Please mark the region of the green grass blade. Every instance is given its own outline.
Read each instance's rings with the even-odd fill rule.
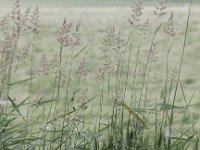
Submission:
[[[12,83],[8,84],[11,86],[19,84],[30,80],[36,79],[38,77],[33,77],[26,79],[22,80]]]
[[[79,56],[87,47],[89,45],[84,46],[77,54],[76,54],[72,57],[72,61],[73,60]]]
[[[122,105],[125,110],[132,115],[138,119],[140,123],[142,123],[143,126],[147,127],[147,126],[144,120],[141,118],[139,116],[134,110],[124,103]]]

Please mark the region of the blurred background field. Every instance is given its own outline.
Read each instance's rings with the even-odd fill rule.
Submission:
[[[26,0],[26,1],[24,0],[24,5],[35,5],[33,4],[39,5],[42,7],[52,7],[59,6],[64,7],[79,6],[83,7],[84,6],[128,6],[132,4],[134,2],[131,0]],[[166,0],[166,2],[172,5],[179,4],[188,3],[191,1],[187,0]],[[2,0],[1,2],[1,6],[8,6],[13,3],[13,0]],[[155,0],[144,0],[144,2],[148,5],[152,5],[157,1]],[[193,0],[193,3],[199,3],[199,0]]]

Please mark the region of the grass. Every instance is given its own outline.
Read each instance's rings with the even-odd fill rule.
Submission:
[[[1,97],[8,101],[8,110],[2,110],[1,117],[1,149],[74,149],[152,149],[198,149],[199,111],[199,98],[198,55],[199,19],[198,21],[199,6],[192,7],[191,14],[187,20],[188,10],[180,6],[170,6],[167,11],[168,15],[159,19],[156,24],[157,17],[153,13],[154,7],[146,5],[142,19],[150,17],[150,26],[145,39],[137,36],[137,30],[127,22],[131,13],[130,7],[124,6],[100,7],[65,7],[55,3],[38,2],[40,6],[40,27],[36,37],[32,40],[36,33],[25,32],[16,45],[19,52],[27,41],[33,42],[33,52],[26,57],[27,63],[21,63],[14,77],[10,78],[3,77],[1,84],[4,79],[8,80],[8,88],[1,89]],[[80,45],[67,46],[63,43],[57,41],[60,27],[68,28],[67,23],[73,20],[73,25],[70,33],[76,34],[76,24],[80,23],[80,35],[81,41]],[[168,38],[163,31],[164,25],[170,13],[170,9],[174,11],[174,20],[176,36]],[[118,35],[118,28],[123,34],[121,43],[113,40],[114,44],[107,43],[106,37],[113,33],[116,38]],[[2,15],[9,11],[5,8],[0,10]],[[2,2],[4,6],[10,5],[10,2]],[[107,28],[115,24],[117,28]],[[28,4],[23,2],[23,8]],[[63,22],[64,16],[68,19]],[[186,26],[190,18],[190,24]],[[101,48],[107,44],[107,48]],[[3,95],[4,89],[7,94]],[[120,48],[115,47],[122,44]],[[122,45],[128,42],[126,46]],[[56,59],[52,58],[57,55]]]

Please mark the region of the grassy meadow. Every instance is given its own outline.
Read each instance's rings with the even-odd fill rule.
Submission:
[[[200,114],[199,110],[200,106],[200,82],[199,77],[200,55],[199,51],[200,29],[200,6],[197,0],[193,2],[190,13],[190,4],[185,2],[168,3],[168,7],[157,2],[149,1],[143,5],[143,9],[136,9],[137,14],[131,10],[131,4],[134,8],[141,7],[128,0],[124,1],[116,0],[105,1],[79,0],[58,1],[48,0],[20,0],[20,13],[24,12],[29,5],[31,9],[30,14],[24,21],[29,23],[17,22],[24,17],[17,18],[19,6],[13,0],[0,0],[0,15],[1,21],[9,12],[10,16],[8,23],[0,23],[0,45],[1,65],[0,120],[0,149],[37,149],[90,150],[141,150],[187,150],[199,150]],[[155,15],[155,3],[160,8]],[[39,14],[35,7],[39,6]],[[131,25],[131,21],[136,22]]]

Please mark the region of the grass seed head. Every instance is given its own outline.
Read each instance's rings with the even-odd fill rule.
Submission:
[[[166,11],[167,7],[167,3],[163,1],[162,1],[157,4],[155,4],[155,7],[154,14],[160,17],[163,16],[164,16],[168,13]]]
[[[100,49],[105,53],[109,52],[109,50],[114,50],[116,54],[117,53],[126,45],[125,38],[124,40],[123,35],[121,31],[117,31],[115,26],[113,26],[108,28],[107,29],[105,35],[103,38],[103,41],[102,41]]]
[[[45,75],[49,75],[50,71],[50,66],[48,60],[49,59],[47,59],[45,54],[43,54],[40,61],[38,74],[40,75],[38,76]]]
[[[78,69],[77,73],[76,71],[76,76],[79,81],[82,80],[86,80],[87,73],[86,66],[86,61],[84,58],[80,63]]]
[[[175,31],[174,21],[173,16],[173,12],[171,12],[170,17],[169,16],[168,21],[165,26],[164,31],[166,34],[172,37],[175,36],[176,32]]]
[[[63,24],[60,30],[58,37],[58,39],[57,39],[60,44],[64,47],[69,47],[73,48],[80,45],[80,41],[79,30],[80,24],[79,24],[74,27],[72,22],[67,22],[66,19],[66,17],[63,22]],[[73,28],[75,28],[74,30],[73,32]]]
[[[146,33],[147,35],[146,31],[147,32],[149,28],[149,19],[144,19],[142,18],[143,10],[143,1],[141,0],[135,0],[134,3],[131,8],[132,11],[131,16],[128,20],[128,21],[134,28],[137,33],[137,34],[139,37],[143,37],[145,38]]]

